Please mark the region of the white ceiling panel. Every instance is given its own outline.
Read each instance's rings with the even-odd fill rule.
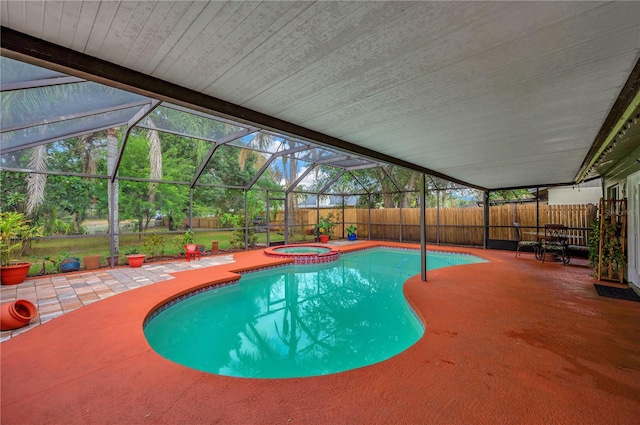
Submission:
[[[350,2],[198,1],[14,1],[2,3],[1,25],[184,87],[485,188],[541,185],[573,181],[640,56],[640,2],[415,2],[371,1]]]

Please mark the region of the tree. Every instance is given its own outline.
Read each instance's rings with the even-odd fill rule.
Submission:
[[[90,194],[96,185],[92,180],[71,176],[48,175],[41,173],[26,173],[26,178],[21,174],[3,172],[3,205],[12,205],[15,211],[29,211],[33,221],[44,225],[46,234],[61,234],[80,233],[80,225],[89,204]],[[33,168],[47,173],[48,169],[73,173],[79,173],[83,171],[78,152],[78,140],[74,138],[64,141],[54,142],[31,149],[11,154],[11,158],[5,158],[21,168]],[[40,164],[34,164],[34,158],[44,158]]]
[[[26,180],[21,173],[8,172],[3,170],[4,171],[0,171],[0,205],[2,210],[5,211],[24,212],[25,208],[26,196],[27,191],[26,186]]]
[[[123,219],[135,219],[138,223],[138,232],[142,232],[147,225],[151,217],[155,216],[155,207],[152,201],[152,196],[155,201],[156,191],[159,185],[140,181],[131,181],[127,180],[119,182],[120,195],[124,202],[120,202],[119,209]],[[144,132],[135,132],[130,135],[127,142],[126,151],[121,159],[119,172],[123,175],[139,178],[148,178],[151,167],[149,143]]]
[[[530,199],[534,198],[534,194],[533,196],[527,189],[518,189],[514,190],[505,190],[491,191],[490,194],[489,199],[493,201],[507,200]]]

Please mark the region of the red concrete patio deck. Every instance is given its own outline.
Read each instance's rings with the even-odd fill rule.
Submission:
[[[487,263],[452,267],[429,272],[427,284],[414,277],[405,284],[405,294],[425,325],[425,334],[414,346],[385,362],[342,373],[312,378],[273,380],[224,377],[189,369],[159,357],[146,343],[141,326],[147,314],[174,294],[235,276],[232,271],[255,265],[280,262],[257,251],[235,254],[236,263],[175,274],[176,278],[113,296],[63,315],[1,344],[1,424],[179,424],[287,424],[637,424],[640,417],[640,303],[599,297],[594,290],[590,269],[573,264],[541,263],[527,253],[516,259],[513,252],[435,247],[433,249],[469,252],[491,260]]]

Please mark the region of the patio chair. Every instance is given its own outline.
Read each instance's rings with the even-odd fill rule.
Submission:
[[[187,245],[183,245],[186,251],[186,258],[188,262],[190,261],[192,257],[199,260],[201,259],[201,252],[197,244],[188,244]]]
[[[555,256],[566,266],[570,261],[570,256],[568,246],[568,229],[566,225],[560,224],[547,224],[545,227],[545,234],[544,241],[542,245],[542,262],[545,262],[547,253],[553,254]]]
[[[539,241],[526,241],[522,240],[521,232],[519,223],[515,222],[513,224],[517,242],[516,258],[519,256],[521,247],[532,247],[534,251],[536,258],[539,258],[540,255],[541,245]]]

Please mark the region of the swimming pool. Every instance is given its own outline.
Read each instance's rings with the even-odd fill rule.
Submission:
[[[259,378],[279,378],[323,375],[349,370],[383,361],[407,349],[422,336],[424,329],[409,307],[402,292],[402,286],[408,278],[420,272],[419,252],[415,250],[377,248],[340,256],[334,263],[315,265],[293,265],[243,275],[238,284],[207,292],[186,299],[164,310],[147,323],[144,332],[153,349],[166,358],[192,368],[222,375]],[[428,256],[429,269],[485,261],[475,256],[432,252]]]

